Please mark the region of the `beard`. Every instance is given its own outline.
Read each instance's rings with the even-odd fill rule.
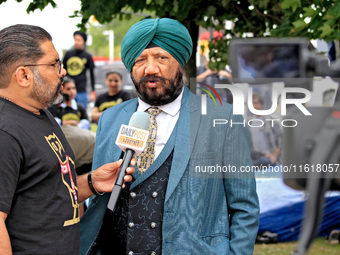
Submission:
[[[163,77],[154,75],[145,75],[138,83],[131,72],[131,78],[133,82],[136,89],[138,95],[141,100],[150,105],[155,106],[159,106],[167,104],[173,102],[180,94],[184,85],[183,78],[183,71],[180,66],[177,70],[176,75],[173,80],[167,79]],[[158,82],[161,84],[162,90],[161,92],[157,91],[157,88],[146,88],[146,84],[150,81],[154,82]]]
[[[34,77],[33,79],[34,85],[30,95],[30,97],[37,101],[46,107],[49,106],[53,104],[58,104],[62,102],[63,98],[61,93],[60,93],[63,82],[63,78],[61,78],[56,88],[57,89],[53,89],[53,86],[50,85],[50,81],[47,79],[41,76],[40,72],[36,69],[33,72]]]

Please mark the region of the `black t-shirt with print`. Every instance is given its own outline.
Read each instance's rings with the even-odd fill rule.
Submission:
[[[60,128],[50,113],[46,110],[41,110],[39,116],[0,97],[0,160],[1,164],[0,171],[0,211],[9,213],[5,222],[10,238],[13,254],[64,254],[71,255],[79,253],[79,219],[78,191],[77,187],[73,152]]]
[[[61,105],[53,105],[48,107],[48,109],[54,117],[56,117],[63,120],[74,120],[79,121],[83,119],[88,119],[88,117],[86,111],[86,110],[82,104],[77,103],[77,108],[76,110],[71,107],[66,106],[64,109]]]
[[[98,96],[95,103],[95,107],[98,107],[100,112],[102,112],[107,109],[120,103],[126,101],[130,99],[132,99],[132,95],[129,92],[122,90],[120,92],[113,96],[110,96],[107,92]]]
[[[67,71],[67,76],[68,76],[75,80],[75,81],[77,92],[86,92],[87,79],[86,72],[87,69],[94,69],[95,67],[94,62],[92,57],[89,53],[84,50],[79,50],[75,49],[67,52],[66,53],[63,59],[63,65],[64,67]]]

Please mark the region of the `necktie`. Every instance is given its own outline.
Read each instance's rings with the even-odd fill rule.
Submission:
[[[149,135],[145,149],[138,155],[136,157],[137,162],[137,166],[140,172],[143,173],[147,170],[154,160],[154,156],[155,152],[154,153],[155,142],[157,131],[157,126],[156,117],[161,111],[161,109],[157,108],[149,108],[148,111],[150,118],[150,123],[148,128],[149,134]]]

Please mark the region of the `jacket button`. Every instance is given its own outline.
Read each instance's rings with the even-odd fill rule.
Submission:
[[[133,222],[129,222],[128,226],[130,227],[128,228],[133,228],[134,227],[134,223]]]
[[[154,222],[153,221],[150,225],[150,227],[154,229],[155,227],[156,229],[157,224]]]
[[[129,255],[134,255],[134,252],[133,251],[129,251],[128,254]]]
[[[153,252],[152,250],[151,255],[157,255],[157,254],[154,250]]]
[[[135,198],[136,197],[136,193],[135,192],[131,192],[130,194],[131,198]]]
[[[155,198],[159,195],[158,194],[157,192],[153,192],[152,195],[153,198]]]

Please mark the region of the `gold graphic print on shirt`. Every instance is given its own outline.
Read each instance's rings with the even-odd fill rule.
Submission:
[[[123,99],[120,98],[115,101],[110,101],[102,103],[99,107],[99,111],[102,112],[105,110],[109,109],[110,108],[123,102]]]
[[[76,56],[74,56],[67,60],[67,73],[72,76],[76,76],[80,74],[83,70],[85,67],[86,62],[87,62],[86,58],[84,58],[82,59]]]
[[[77,196],[77,192],[78,188],[75,185],[71,171],[70,162],[75,166],[74,161],[67,155],[66,154],[63,146],[58,137],[53,133],[53,135],[49,135],[48,137],[45,136],[46,141],[48,142],[51,148],[52,148],[59,160],[61,168],[61,177],[64,184],[67,188],[68,189],[74,210],[73,218],[64,222],[64,226],[69,226],[78,223],[80,220],[79,209],[79,205]],[[69,184],[65,179],[65,178],[69,178]]]
[[[75,113],[68,113],[63,115],[62,118],[63,122],[65,120],[74,120],[78,122],[81,120],[81,114],[78,110],[77,114]]]

